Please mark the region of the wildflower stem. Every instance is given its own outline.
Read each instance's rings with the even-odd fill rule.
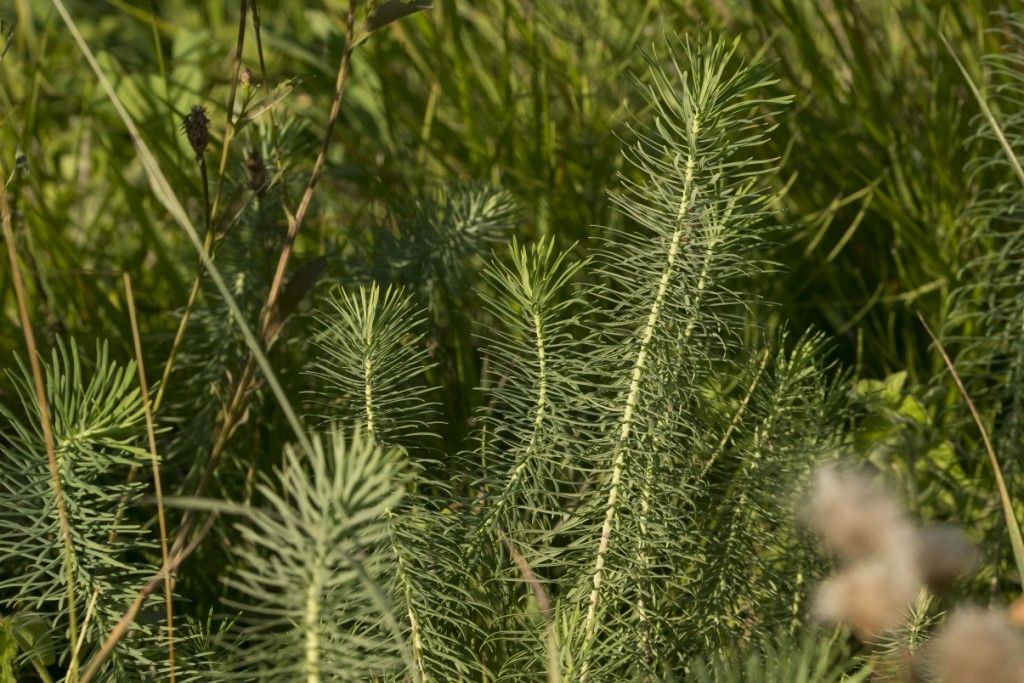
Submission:
[[[981,434],[988,457],[993,469],[997,488],[1008,529],[1011,547],[1016,565],[1019,579],[1024,585],[1024,543],[1019,526],[1014,514],[1013,507],[997,456],[987,430],[975,405],[945,348],[932,331],[922,315],[918,313],[918,318],[929,336],[935,344],[941,355],[969,409],[973,419]]]
[[[156,502],[162,562],[165,566],[169,564],[169,558],[167,541],[168,537],[164,507],[159,462],[157,453],[153,415],[149,397],[149,389],[145,374],[144,362],[130,275],[126,271],[123,275],[126,300],[128,309],[145,418]],[[164,577],[165,606],[168,652],[169,679],[171,683],[176,681],[173,623],[173,607],[171,575],[167,572]]]
[[[40,420],[63,542],[65,578],[67,593],[68,627],[69,642],[73,644],[77,641],[77,623],[75,587],[75,556],[68,514],[63,493],[61,476],[57,460],[45,384],[27,305],[24,285],[16,252],[16,245],[12,231],[11,212],[7,201],[6,186],[0,181],[0,221],[8,254],[19,313],[20,320],[33,378]],[[79,665],[76,648],[72,647],[69,665],[68,681],[72,683],[78,679]]]
[[[326,158],[340,110],[340,106],[346,88],[351,57],[354,47],[353,41],[356,10],[356,0],[350,0],[346,20],[346,39],[337,74],[335,93],[332,103],[322,144],[304,192],[294,216],[289,216],[289,225],[287,234],[271,284],[269,293],[261,315],[260,329],[264,336],[268,328],[272,313],[278,298],[295,240],[303,222],[314,192],[326,163]]]
[[[606,560],[619,503],[619,490],[629,451],[635,412],[639,399],[654,336],[661,321],[662,310],[676,266],[676,262],[684,239],[686,225],[685,220],[692,205],[692,183],[696,161],[692,154],[687,162],[683,194],[678,210],[674,229],[664,267],[640,341],[633,365],[629,387],[625,397],[619,429],[612,456],[612,474],[592,577],[592,583],[584,629],[584,637],[580,681],[586,683],[589,674],[592,646],[596,633],[596,619],[600,600]],[[695,117],[692,136],[696,140],[698,131]]]
[[[209,197],[207,193],[207,216],[211,223],[212,218],[218,210],[223,188],[228,155],[235,128],[234,119],[234,107],[239,79],[242,53],[243,52],[248,9],[248,0],[241,0],[238,33],[232,68],[232,76],[226,110],[226,127],[218,169],[217,184],[212,207],[209,202]]]

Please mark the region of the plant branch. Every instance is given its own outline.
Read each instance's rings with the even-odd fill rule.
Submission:
[[[340,106],[346,87],[351,56],[354,46],[353,42],[356,7],[356,0],[349,0],[346,30],[345,46],[342,54],[336,79],[335,95],[332,103],[322,144],[304,192],[294,216],[289,216],[289,226],[266,302],[261,315],[261,334],[266,334],[274,307],[278,298],[295,240],[303,222],[324,167],[334,128],[340,112]],[[264,344],[268,341],[264,336]]]
[[[169,565],[168,540],[159,463],[156,444],[153,412],[150,405],[148,384],[146,379],[143,355],[130,276],[126,271],[123,275],[127,308],[128,309],[145,418],[157,509],[162,561],[164,566]],[[169,678],[172,683],[176,680],[173,625],[173,604],[171,578],[169,574],[164,574],[165,608],[167,627]]]
[[[77,640],[77,623],[75,585],[75,556],[69,520],[55,448],[45,384],[27,305],[23,279],[17,257],[15,240],[13,235],[10,208],[8,204],[5,184],[0,180],[0,220],[7,249],[23,334],[33,378],[40,420],[61,531],[64,553],[64,563],[68,602],[68,627],[69,641],[72,645],[69,666],[69,681],[77,681],[79,670],[77,651],[74,646]],[[0,168],[0,178],[4,174]]]
[[[988,432],[976,407],[952,361],[945,348],[932,331],[922,315],[918,312],[917,316],[929,336],[936,345],[962,396],[982,437],[987,454],[993,470],[1000,499],[1010,538],[1010,542],[1016,565],[1019,579],[1024,586],[1024,541],[1013,510],[1013,506],[998,459]]]

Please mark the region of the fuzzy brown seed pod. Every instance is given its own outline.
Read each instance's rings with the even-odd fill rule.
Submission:
[[[893,548],[904,548],[914,543],[914,528],[899,501],[886,490],[877,486],[865,473],[826,465],[816,472],[813,489],[806,514],[828,548],[846,562],[868,559],[888,552]]]
[[[899,627],[923,585],[913,556],[909,553],[895,553],[891,555],[857,563],[823,582],[815,594],[814,615],[819,621],[849,624],[860,641],[868,643],[876,642],[882,635]]]
[[[960,608],[949,617],[941,633],[931,644],[928,650],[930,666],[937,678],[945,683],[1021,683],[1024,679],[1024,637],[1015,629],[1005,612],[975,608]]]
[[[917,560],[922,574],[930,589],[936,592],[944,591],[958,578],[970,572],[977,562],[978,554],[961,530],[951,525],[934,525],[920,528],[917,533]]]
[[[182,123],[182,129],[185,133],[190,144],[195,154],[197,161],[202,159],[205,151],[209,143],[209,120],[203,107],[197,105],[192,107],[188,115],[186,115]]]
[[[253,147],[250,150],[246,158],[245,165],[250,177],[249,187],[259,196],[262,197],[265,191],[267,182],[265,161],[257,148]]]

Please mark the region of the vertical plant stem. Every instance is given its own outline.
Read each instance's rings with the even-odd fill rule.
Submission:
[[[602,527],[592,575],[592,585],[584,628],[584,637],[580,681],[584,683],[588,680],[592,646],[596,631],[596,620],[604,574],[606,559],[619,502],[618,497],[634,421],[634,413],[638,402],[651,344],[660,321],[662,309],[674,271],[676,262],[684,237],[686,216],[690,211],[692,191],[690,187],[695,169],[695,158],[691,155],[688,160],[683,194],[676,218],[676,224],[666,258],[666,263],[649,314],[647,322],[641,335],[639,348],[633,364],[630,383],[626,394],[618,433],[612,455],[612,477],[605,509],[605,517]],[[692,138],[697,139],[697,132],[695,123]]]
[[[115,646],[126,633],[140,610],[147,596],[161,584],[165,576],[176,570],[182,561],[192,553],[211,528],[216,515],[211,515],[189,543],[177,554],[172,554],[170,563],[163,566],[136,595],[132,602],[101,646],[99,652],[93,657],[85,671],[82,675],[79,683],[90,683],[98,672],[102,663],[110,654]]]
[[[12,231],[11,214],[4,183],[0,180],[0,220],[6,244],[22,329],[33,378],[40,420],[55,499],[64,550],[64,566],[68,597],[68,631],[71,650],[68,679],[72,683],[78,679],[79,669],[77,650],[73,647],[77,640],[77,621],[75,587],[75,555],[58,462],[56,456],[44,379],[39,360],[38,353],[27,305],[23,281],[17,257],[15,240]],[[0,168],[0,178],[4,175]]]
[[[715,450],[701,469],[701,478],[706,475],[728,444],[733,432],[737,428],[762,377],[770,358],[770,348],[765,347],[761,354],[761,358],[754,376],[748,388],[721,439]]]
[[[398,546],[394,540],[397,532],[394,527],[397,523],[393,511],[389,509],[385,512],[390,527],[391,549],[397,564],[397,574],[401,584],[403,597],[406,604],[406,613],[410,626],[412,657],[415,668],[413,675],[413,683],[426,683],[428,678],[423,657],[424,648],[419,621],[414,608],[411,583],[408,578],[407,562]]]
[[[312,576],[307,591],[303,624],[305,632],[304,638],[305,662],[304,668],[306,683],[319,683],[320,679],[319,671],[320,659],[320,602],[322,598],[322,589],[324,569],[324,557],[326,550],[322,542],[317,544],[317,552],[312,569]]]
[[[261,76],[261,82],[266,96],[270,96],[272,91],[269,82],[264,51],[262,42],[261,23],[261,12],[258,0],[251,0],[252,6],[252,20]],[[284,168],[284,157],[281,150],[277,123],[273,107],[268,112],[272,142],[274,149],[276,169],[278,173],[283,173]],[[282,177],[280,184],[282,195],[282,206],[287,210],[291,203],[289,195],[288,184]]]
[[[532,314],[538,378],[536,403],[533,410],[534,418],[530,439],[519,460],[510,473],[501,494],[497,496],[496,503],[475,532],[466,555],[474,556],[485,536],[495,525],[500,523],[502,514],[512,499],[512,495],[524,475],[532,457],[537,453],[542,429],[547,412],[548,402],[548,379],[547,356],[545,345],[545,333],[542,319],[535,307]]]
[[[202,278],[205,271],[204,265],[206,258],[212,257],[212,247],[214,238],[210,213],[211,211],[207,167],[204,158],[199,158],[199,164],[204,193],[205,219],[206,230],[202,247],[204,257],[200,257],[185,308],[178,326],[162,375],[152,410],[154,414],[159,411],[178,351],[182,342],[201,287]]]
[[[163,88],[163,97],[168,104],[170,103],[170,81],[165,59],[158,26],[156,0],[149,0],[149,15],[155,54],[157,59],[158,67]],[[170,121],[170,133],[173,134],[176,128],[173,109],[169,105],[167,110]]]
[[[153,415],[150,404],[148,383],[146,379],[141,341],[137,322],[136,311],[130,276],[126,271],[123,275],[126,300],[131,328],[145,418],[157,509],[162,565],[169,565],[168,538],[163,500],[159,461],[157,453]],[[167,628],[169,677],[172,683],[176,680],[174,649],[172,584],[170,574],[164,573],[165,608]]]
[[[353,48],[354,26],[356,10],[356,0],[349,0],[346,28],[345,44],[337,75],[335,92],[322,144],[304,192],[294,216],[289,216],[289,224],[288,231],[271,284],[267,300],[261,315],[261,331],[265,334],[281,288],[294,243],[305,217],[325,164],[333,133],[340,111],[341,102],[345,91]]]
[[[248,0],[240,0],[240,12],[235,54],[233,59],[232,76],[226,111],[226,127],[219,165],[216,191],[212,207],[208,205],[207,212],[210,222],[217,211],[222,193],[229,150],[235,129],[234,118],[234,107],[239,79],[242,52],[243,52],[248,9]]]
[[[1008,530],[1012,552],[1015,560],[1019,581],[1024,585],[1024,541],[1014,513],[1013,506],[1002,472],[999,462],[988,432],[975,405],[945,348],[934,334],[922,315],[918,313],[918,318],[940,353],[960,393],[965,401],[982,438],[995,477],[997,489]]]
[[[95,612],[95,608],[99,593],[99,587],[93,589],[93,591],[89,601],[85,615],[82,622],[78,639],[74,646],[74,655],[77,658],[84,643],[88,627]]]
[[[209,177],[205,155],[199,156],[197,160],[200,172],[204,199],[204,214],[205,234],[200,259],[183,314],[178,326],[162,375],[157,395],[153,402],[153,414],[159,411],[175,360],[189,322],[191,314],[200,290],[205,261],[212,256],[214,215],[218,208],[223,186],[227,157],[234,129],[233,109],[236,96],[244,39],[247,10],[247,0],[241,0],[239,29],[233,66],[233,73],[226,110],[226,130],[222,146],[215,198],[211,205]]]
[[[62,0],[51,0],[121,119],[127,128],[154,192],[186,234],[203,259],[207,269],[228,306],[250,351],[247,366],[259,366],[278,402],[303,451],[309,453],[313,449],[305,430],[294,411],[256,336],[250,328],[218,269],[205,252],[190,219],[174,193],[136,125],[101,68]],[[164,573],[174,570],[194,549],[202,535],[200,534],[179,552],[171,554],[170,566],[165,565],[136,595],[131,604],[110,632],[84,673],[81,683],[87,683],[98,671],[103,661],[128,631],[146,598],[162,581]],[[238,417],[233,413],[222,426],[221,433],[230,434]],[[248,388],[250,379],[238,388]],[[227,441],[224,437],[219,436],[218,441]],[[346,41],[351,46],[351,34]],[[235,393],[244,395],[244,390]],[[183,530],[188,528],[183,521]]]

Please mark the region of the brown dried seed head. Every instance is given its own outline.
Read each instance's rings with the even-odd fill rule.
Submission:
[[[1024,679],[1024,639],[1003,612],[976,608],[960,608],[949,617],[941,633],[932,643],[928,650],[930,665],[938,679],[946,683],[1021,683]]]
[[[977,551],[960,529],[950,525],[934,525],[919,529],[917,533],[917,560],[922,575],[931,589],[937,592],[945,590],[959,577],[968,573],[976,564],[978,557]]]
[[[909,607],[917,597],[923,585],[913,557],[908,552],[902,556],[888,556],[858,563],[825,581],[818,589],[815,597],[814,616],[822,621],[848,624],[860,640],[867,643],[874,642],[883,634],[899,627],[907,615]]]
[[[195,105],[185,117],[182,124],[182,129],[185,133],[190,144],[195,154],[197,161],[201,159],[209,143],[209,120],[203,107]]]
[[[828,466],[817,469],[807,512],[810,521],[820,534],[827,547],[845,560],[851,561],[869,558],[886,552],[891,548],[913,544],[914,529],[899,502],[887,492],[878,488],[866,474]]]

